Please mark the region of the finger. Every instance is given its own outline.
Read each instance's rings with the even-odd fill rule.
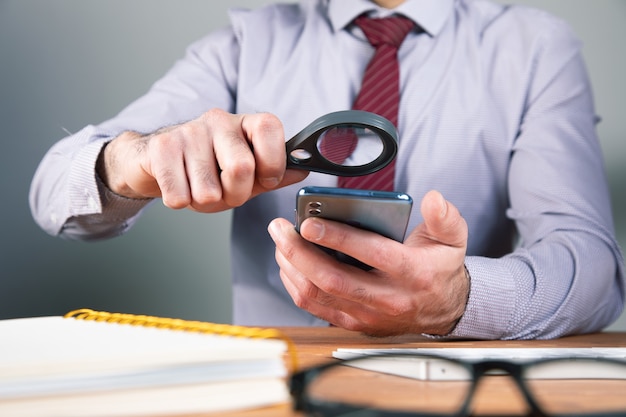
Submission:
[[[258,183],[267,189],[272,189],[278,186],[282,181],[285,173],[286,161],[284,132],[282,124],[276,116],[268,113],[260,113],[256,114],[250,114],[242,116],[241,126],[245,136],[250,142],[253,150],[256,164],[256,176]]]
[[[316,287],[321,288],[325,293],[340,294],[344,291],[340,288],[343,282],[342,277],[345,273],[344,269],[348,266],[341,264],[328,254],[321,249],[302,238],[295,229],[293,225],[285,219],[279,219],[272,220],[268,228],[269,233],[276,245],[276,249],[287,264],[296,266],[299,273],[311,280]],[[319,287],[318,282],[324,285],[325,288]],[[323,275],[324,279],[318,277]]]
[[[283,219],[276,219],[269,225],[269,231],[277,245],[276,258],[281,270],[281,279],[296,305],[329,322],[341,327],[374,335],[393,334],[413,323],[413,318],[398,323],[393,321],[406,316],[412,305],[410,297],[403,291],[398,295],[391,282],[385,279],[385,275],[377,272],[367,272],[338,262],[318,248],[299,236],[290,223]],[[319,219],[309,219],[302,226],[309,221],[315,221]]]
[[[272,221],[268,227],[268,232],[276,244],[275,258],[280,270],[280,275],[285,287],[297,306],[310,312],[318,317],[326,319],[327,315],[323,313],[322,306],[328,307],[332,302],[332,297],[321,290],[308,279],[305,272],[308,268],[306,267],[309,262],[320,263],[320,258],[331,258],[318,248],[302,239],[288,221],[279,218]]]
[[[293,300],[295,305],[304,310],[321,319],[340,327],[347,328],[353,330],[362,330],[359,322],[347,311],[364,310],[363,306],[354,304],[349,301],[326,293],[316,286],[303,274],[278,250],[276,252],[276,260],[280,268],[280,277],[285,288]]]
[[[320,309],[321,305],[327,306],[332,304],[332,297],[322,291],[309,280],[297,269],[289,261],[278,248],[275,255],[276,261],[280,268],[280,277],[286,289],[297,306],[310,312],[317,315],[321,313]]]
[[[428,192],[422,200],[421,207],[421,212],[424,220],[423,227],[419,228],[408,236],[405,242],[410,246],[414,243],[419,243],[423,244],[424,239],[451,247],[460,248],[465,248],[467,242],[468,228],[465,221],[456,207],[445,199],[441,193],[433,190]]]
[[[220,203],[222,199],[222,187],[220,182],[219,173],[212,141],[208,139],[211,133],[209,128],[203,123],[194,121],[181,128],[185,133],[184,155],[185,167],[191,194],[191,200],[189,208],[197,211],[204,212],[212,210],[215,204]]]
[[[149,174],[155,178],[160,190],[163,203],[166,206],[173,209],[180,209],[188,206],[191,200],[190,188],[187,179],[183,154],[176,131],[158,133],[150,138],[149,144],[148,155],[149,162],[146,165],[150,171]]]
[[[403,255],[405,257],[405,250],[402,244],[379,234],[354,227],[342,223],[320,218],[309,218],[301,224],[300,233],[305,239],[322,246],[336,250],[348,255],[378,270],[393,273],[401,272],[400,268],[404,267]],[[376,278],[377,283],[380,278]]]
[[[191,202],[189,208],[201,212],[205,212],[214,211],[216,203],[227,208],[226,204],[222,204],[222,188],[219,179],[219,173],[214,163],[208,159],[195,156],[191,156],[186,159],[186,167],[191,193]]]
[[[299,182],[303,180],[309,175],[308,171],[301,170],[287,169],[280,183],[275,187],[276,189],[280,188]],[[252,193],[252,197],[268,191],[267,187],[263,186],[257,181],[254,186]]]
[[[222,199],[227,206],[232,207],[240,206],[250,198],[255,180],[255,160],[250,145],[241,128],[242,116],[233,115],[220,110],[211,110],[203,116],[206,125],[210,130],[215,158],[218,166],[221,186]]]
[[[303,239],[294,228],[293,224],[285,219],[278,218],[271,221],[268,227],[268,232],[275,243],[277,251],[279,251],[289,263],[298,265],[299,270],[307,276],[310,271],[315,269],[315,265],[320,263],[335,262],[330,255],[326,254],[322,250]]]
[[[207,198],[208,202],[201,204],[197,201],[192,203],[188,208],[194,211],[205,213],[211,213],[230,209],[232,206],[220,199],[221,194],[216,193],[214,202],[212,198]],[[282,181],[277,188],[283,187],[303,180],[308,174],[308,172],[296,170],[287,170]],[[254,197],[268,191],[266,188],[255,182],[250,198]],[[219,189],[221,193],[221,188],[218,183]]]
[[[283,219],[276,219],[270,225],[270,232],[276,243],[277,247],[291,264],[296,265],[299,272],[303,274],[314,285],[325,293],[348,301],[369,305],[376,303],[373,294],[385,296],[391,290],[391,286],[387,285],[385,277],[377,272],[367,272],[353,266],[342,263],[316,246],[311,245],[307,240],[334,249],[341,248],[340,244],[329,243],[323,239],[316,242],[309,238],[318,232],[308,229],[316,229],[315,222],[330,223],[340,226],[345,226],[339,223],[315,218],[310,218],[301,225],[301,237],[294,229],[292,225]],[[351,256],[357,252],[347,253]],[[357,233],[361,230],[356,229]]]
[[[360,301],[356,302],[326,293],[318,287],[288,261],[281,253],[277,250],[276,259],[280,267],[280,277],[287,291],[293,300],[295,305],[317,317],[339,327],[354,331],[358,331],[373,336],[380,336],[406,332],[409,323],[402,325],[395,323],[391,326],[387,320],[385,312],[394,310],[386,310],[387,305],[382,308],[369,306]]]

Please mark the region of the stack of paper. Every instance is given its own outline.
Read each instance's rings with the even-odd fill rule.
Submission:
[[[243,338],[58,317],[0,320],[0,416],[17,417],[64,416],[129,416],[211,412],[265,406],[288,401],[288,392],[284,379],[286,372],[283,356],[287,344],[281,340]]]

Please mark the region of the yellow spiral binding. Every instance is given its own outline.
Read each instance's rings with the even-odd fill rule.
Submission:
[[[224,324],[168,318],[144,315],[140,315],[121,313],[113,313],[88,309],[78,309],[69,312],[63,316],[66,318],[72,318],[80,320],[87,320],[131,325],[183,331],[213,334],[236,337],[266,339],[279,339],[286,342],[291,361],[291,366],[293,372],[297,369],[297,354],[295,346],[292,340],[284,334],[278,330],[270,328],[261,328]]]

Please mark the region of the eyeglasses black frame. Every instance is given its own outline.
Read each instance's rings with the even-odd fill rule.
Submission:
[[[373,354],[335,361],[302,370],[291,375],[289,382],[294,409],[303,412],[308,415],[319,417],[359,416],[368,417],[405,417],[452,416],[459,417],[472,416],[470,406],[480,380],[491,373],[505,373],[512,378],[521,392],[529,407],[528,416],[535,417],[562,416],[570,415],[590,417],[621,417],[626,416],[626,410],[595,413],[567,414],[547,414],[534,399],[524,377],[526,370],[537,365],[583,359],[626,367],[626,362],[615,359],[596,357],[583,358],[577,357],[566,357],[550,358],[521,362],[516,362],[501,360],[465,361],[454,358],[430,354],[398,353],[384,353],[382,354]],[[403,358],[401,357],[432,359],[449,361],[466,369],[471,377],[471,384],[468,390],[466,398],[458,411],[452,414],[445,413],[421,413],[391,410],[364,408],[363,406],[331,401],[320,402],[311,398],[307,395],[307,389],[313,381],[326,371],[335,367],[349,365],[353,362],[362,361],[367,358]]]

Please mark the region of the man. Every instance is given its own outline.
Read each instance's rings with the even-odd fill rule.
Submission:
[[[126,232],[153,198],[160,198],[167,207],[208,213],[233,208],[233,249],[234,321],[242,325],[335,325],[376,335],[423,333],[452,337],[501,338],[543,338],[599,330],[618,317],[624,303],[623,259],[615,239],[604,168],[595,130],[596,119],[579,43],[564,23],[540,11],[471,0],[368,1],[364,0],[307,0],[294,5],[278,5],[247,12],[232,11],[231,26],[193,44],[186,55],[150,91],[111,120],[85,129],[55,145],[43,160],[32,183],[31,205],[35,218],[48,233],[76,239],[106,238]],[[403,244],[342,224],[314,219],[304,223],[299,236],[291,221],[296,191],[303,185],[337,185],[337,177],[285,170],[284,141],[322,114],[352,108],[374,48],[354,20],[364,13],[375,19],[393,14],[406,16],[416,24],[398,49],[401,97],[398,114],[399,147],[393,187],[418,200]],[[375,267],[367,272],[339,263],[320,250],[313,243],[336,249]]]

